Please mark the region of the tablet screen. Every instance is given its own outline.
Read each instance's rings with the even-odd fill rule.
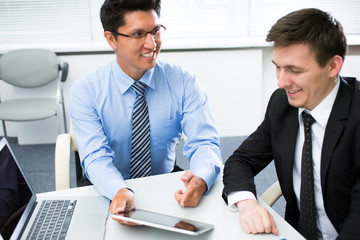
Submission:
[[[135,223],[153,227],[166,230],[187,234],[192,235],[198,235],[214,228],[215,227],[211,224],[186,219],[162,214],[139,209],[128,211],[121,213],[116,214],[112,214],[112,217],[115,218]]]

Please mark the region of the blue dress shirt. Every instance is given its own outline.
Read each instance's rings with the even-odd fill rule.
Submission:
[[[136,94],[131,87],[134,81],[130,76],[123,72],[115,60],[80,79],[73,84],[70,93],[69,110],[72,121],[74,134],[79,151],[81,163],[89,179],[93,183],[100,193],[111,200],[120,188],[129,188],[123,180],[130,178],[130,160],[132,129],[132,112]],[[154,68],[147,71],[140,80],[148,86],[145,95],[149,111],[151,135],[151,153],[152,175],[172,172],[175,160],[175,147],[181,136],[182,132],[188,137],[183,150],[185,156],[190,160],[190,170],[196,175],[202,178],[210,189],[220,171],[221,160],[219,139],[207,96],[202,90],[193,73],[184,70],[176,65],[162,62],[158,62]]]

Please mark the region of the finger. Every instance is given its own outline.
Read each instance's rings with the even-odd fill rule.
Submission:
[[[240,223],[242,228],[245,233],[250,234],[251,233],[250,228],[247,222],[240,219]]]
[[[189,181],[194,177],[194,175],[191,171],[187,171],[182,175],[181,180],[184,182],[185,186],[186,186]]]
[[[184,207],[181,205],[181,201],[183,194],[182,190],[177,190],[179,191],[175,192],[174,196],[176,200],[181,207]]]
[[[185,191],[182,197],[183,205],[186,207],[195,207],[198,205],[205,190],[204,189],[198,181],[200,180],[195,177],[193,177],[187,186]]]
[[[183,192],[181,196],[180,203],[179,203],[181,207],[189,207],[189,205],[188,201],[189,197],[188,198],[189,194],[189,191],[184,190],[186,191],[184,192]]]
[[[255,229],[256,232],[253,233],[264,233],[265,231],[264,225],[262,220],[263,219],[259,217],[254,223]]]
[[[116,213],[116,201],[115,196],[111,203],[109,209],[111,213]]]
[[[113,213],[119,213],[124,212],[126,204],[126,201],[119,200],[119,199],[116,195],[111,203],[110,208],[110,212]]]
[[[270,217],[271,225],[272,225],[271,232],[276,235],[280,234],[279,233],[279,232],[276,226],[275,222],[272,215],[271,217],[270,215],[271,219]]]
[[[249,221],[246,223],[248,224],[250,233],[254,234],[258,233],[257,232],[256,226],[253,220]]]
[[[122,224],[130,226],[139,226],[142,224],[139,224],[131,222],[125,220],[121,220],[116,218],[111,218],[114,220]]]
[[[136,206],[133,192],[127,189],[120,189],[116,195],[114,197],[109,209],[111,213],[118,213],[123,212],[126,210],[131,210],[135,208],[136,208]]]
[[[263,232],[270,233],[271,233],[272,227],[272,223],[271,221],[272,217],[266,210],[262,215]]]

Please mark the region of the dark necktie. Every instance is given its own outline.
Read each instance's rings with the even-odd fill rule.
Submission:
[[[302,152],[301,175],[300,205],[300,211],[299,228],[300,232],[307,240],[318,239],[317,218],[317,213],[315,204],[314,187],[313,165],[312,154],[312,145],[311,126],[315,121],[313,117],[309,114],[303,112],[302,114],[304,126],[305,139]]]
[[[146,84],[145,84],[136,80],[131,87],[136,91],[137,95],[134,105],[133,112],[132,138],[131,149],[130,172],[130,178],[136,178],[143,177],[151,175],[151,165],[150,142],[150,124],[148,110],[146,100],[144,95],[146,87]]]

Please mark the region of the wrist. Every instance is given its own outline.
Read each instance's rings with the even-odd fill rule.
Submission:
[[[206,182],[200,177],[196,177],[198,178],[200,183],[200,188],[203,195],[207,190],[208,189],[207,186]]]
[[[120,195],[125,194],[130,194],[135,195],[134,191],[132,189],[124,187],[124,188],[119,189],[117,193],[118,194],[122,194]]]
[[[249,208],[249,206],[253,205],[258,204],[256,200],[252,199],[245,199],[240,201],[235,204],[237,207],[240,213],[245,210]]]

